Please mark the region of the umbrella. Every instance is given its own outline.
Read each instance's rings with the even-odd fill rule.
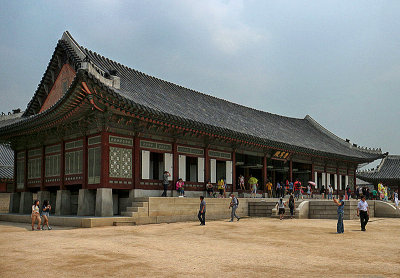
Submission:
[[[308,180],[308,184],[313,185],[316,189],[317,186],[315,182],[309,181]]]

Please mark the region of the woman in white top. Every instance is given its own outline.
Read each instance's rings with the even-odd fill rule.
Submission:
[[[35,200],[32,206],[32,212],[31,216],[32,222],[32,230],[34,230],[34,226],[36,219],[38,223],[37,229],[40,230],[42,229],[40,228],[41,220],[39,210],[39,200]]]
[[[393,195],[393,197],[395,204],[396,208],[400,207],[399,206],[399,205],[398,190],[396,190]]]

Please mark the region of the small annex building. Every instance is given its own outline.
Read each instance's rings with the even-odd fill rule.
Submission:
[[[109,59],[78,44],[66,31],[59,41],[35,93],[22,116],[0,122],[0,142],[10,144],[15,154],[15,187],[13,212],[29,212],[33,193],[37,193],[39,199],[50,199],[56,206],[56,215],[93,215],[106,216],[120,213],[125,210],[127,198],[146,196],[160,196],[162,192],[162,173],[166,170],[171,172],[169,194],[173,195],[176,180],[181,177],[185,182],[186,196],[197,196],[204,193],[206,180],[215,183],[221,178],[227,179],[228,191],[240,192],[237,180],[240,174],[247,179],[251,175],[259,179],[259,187],[262,191],[267,179],[273,182],[298,179],[304,184],[313,180],[319,188],[331,184],[337,193],[343,191],[347,184],[354,188],[358,164],[368,163],[383,157],[381,150],[362,148],[338,137],[323,127],[308,115],[302,119],[286,117],[257,110],[227,101],[174,84],[140,72]],[[111,202],[113,209],[103,205]]]
[[[372,183],[377,189],[378,183],[382,183],[382,184],[391,188],[392,192],[397,189],[400,189],[400,155],[389,155],[382,159],[381,163],[375,169],[371,170],[357,171],[356,176],[360,179],[367,182]]]

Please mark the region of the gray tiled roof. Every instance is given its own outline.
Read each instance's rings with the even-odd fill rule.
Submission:
[[[376,170],[370,171],[365,171],[357,172],[357,177],[361,179],[369,181],[374,180],[372,181],[394,180],[399,180],[400,182],[400,155],[389,155],[383,159],[382,160],[380,164],[377,168]]]
[[[195,128],[205,126],[209,130],[223,130],[231,136],[254,138],[268,145],[298,151],[305,151],[309,153],[326,155],[333,154],[344,158],[357,159],[365,161],[371,161],[382,156],[382,151],[378,150],[367,150],[354,146],[325,129],[309,116],[302,119],[287,117],[265,112],[240,105],[183,87],[148,75],[127,67],[89,50],[81,46],[71,37],[69,33],[65,32],[58,45],[63,49],[67,49],[69,56],[78,61],[74,64],[78,65],[83,61],[90,61],[93,65],[106,73],[110,73],[115,70],[121,82],[120,89],[107,87],[120,98],[145,112],[150,111],[155,114],[160,114],[183,122],[187,121]],[[43,91],[41,85],[48,74],[46,69],[44,76],[24,115],[32,115],[33,116],[23,118],[32,120],[37,115],[32,114],[32,106],[37,104],[36,95]],[[60,50],[56,48],[55,52]]]
[[[94,64],[104,71],[115,70],[121,79],[121,86],[119,90],[114,89],[117,93],[128,100],[159,112],[179,117],[203,124],[213,126],[264,139],[303,148],[351,157],[366,158],[373,156],[378,156],[378,152],[373,153],[360,150],[344,140],[329,132],[308,116],[303,119],[291,118],[261,111],[221,99],[180,86],[145,74],[117,63],[85,48],[80,48]]]
[[[0,144],[0,178],[7,178],[11,179],[13,178],[14,160],[14,153],[10,146],[4,144]]]

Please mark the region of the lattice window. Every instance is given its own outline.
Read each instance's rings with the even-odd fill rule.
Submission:
[[[83,151],[81,150],[77,150],[79,151],[66,152],[65,155],[65,174],[81,174],[82,172]]]
[[[45,175],[46,177],[59,176],[60,174],[60,155],[53,155],[49,156],[46,156],[45,161]]]
[[[28,160],[28,177],[29,179],[40,178],[41,176],[41,158],[34,158]]]
[[[101,150],[100,146],[95,148],[89,148],[88,151],[88,183],[91,184],[95,184],[100,183],[101,163]]]
[[[25,156],[23,152],[17,154],[17,170],[16,168],[17,174],[17,189],[23,189],[24,187],[25,179],[24,175],[25,169]]]
[[[109,158],[109,176],[115,178],[132,178],[132,151],[133,150],[124,148],[110,147]]]

